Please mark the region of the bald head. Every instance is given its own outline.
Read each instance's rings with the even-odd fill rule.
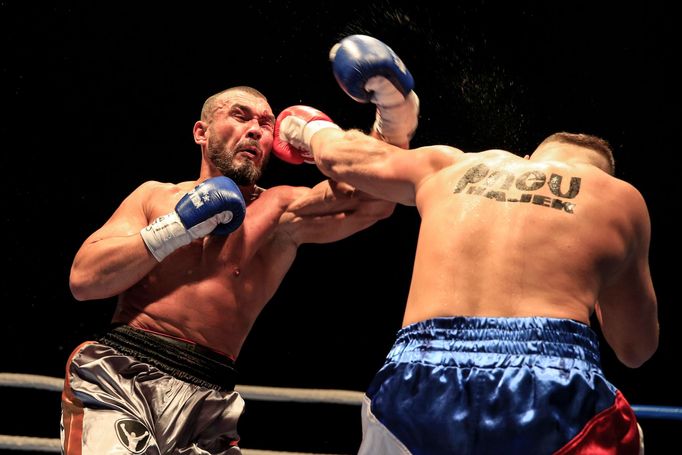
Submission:
[[[206,99],[202,108],[201,115],[201,120],[210,123],[216,110],[223,106],[224,102],[228,99],[230,94],[234,92],[241,92],[249,94],[253,96],[261,98],[267,102],[266,98],[260,91],[248,86],[236,86],[224,90],[213,95]]]

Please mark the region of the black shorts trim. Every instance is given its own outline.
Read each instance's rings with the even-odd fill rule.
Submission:
[[[234,390],[237,374],[233,361],[229,358],[200,345],[156,334],[124,325],[117,325],[100,337],[98,341],[140,361],[147,363],[174,377],[196,385],[223,391],[230,391]]]

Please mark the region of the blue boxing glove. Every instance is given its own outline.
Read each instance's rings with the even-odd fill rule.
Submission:
[[[159,262],[177,249],[188,244],[193,240],[204,237],[209,234],[226,235],[235,230],[242,224],[246,209],[246,204],[239,188],[231,179],[223,176],[206,179],[188,193],[184,195],[176,205],[175,210],[158,218],[140,231],[141,236],[149,250]]]
[[[384,140],[395,145],[406,146],[417,128],[419,108],[419,99],[413,90],[414,79],[401,60],[390,47],[375,38],[364,35],[352,35],[343,39],[331,49],[330,54],[334,76],[341,87],[349,96],[359,102],[366,103],[371,102],[377,106],[376,120],[373,128]]]

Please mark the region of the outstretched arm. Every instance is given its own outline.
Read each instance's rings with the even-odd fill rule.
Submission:
[[[422,183],[440,169],[453,164],[463,152],[455,148],[444,146],[433,146],[410,150],[402,149],[357,131],[343,131],[322,112],[306,106],[292,106],[282,111],[277,118],[273,151],[280,157],[284,156],[291,162],[314,161],[323,173],[334,180],[346,182],[355,187],[378,198],[407,205],[415,205],[416,193]]]
[[[305,243],[328,243],[345,238],[391,215],[395,206],[394,203],[379,199],[357,190],[346,184],[330,180],[326,180],[311,188],[300,188],[290,203],[280,219],[280,230],[285,233],[298,245]]]
[[[432,146],[406,150],[390,145],[357,131],[341,131],[329,128],[318,131],[311,139],[311,150],[319,169],[330,178],[346,182],[376,197],[407,205],[415,205],[416,192],[423,182],[439,170],[456,162],[458,156],[464,153],[457,149],[445,146]]]

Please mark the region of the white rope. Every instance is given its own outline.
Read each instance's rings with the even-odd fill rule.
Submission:
[[[237,386],[236,390],[246,399],[265,401],[281,401],[315,403],[325,403],[351,405],[361,405],[364,396],[363,392],[329,389],[303,389],[256,386]],[[5,373],[0,373],[0,386],[16,387],[55,391],[62,391],[64,380],[60,378],[29,374]],[[32,437],[0,435],[0,449],[53,452],[61,452],[59,439]],[[641,406],[633,405],[636,414],[640,417],[663,418],[680,420],[682,413],[682,408],[659,406]],[[242,449],[243,455],[331,455],[329,454],[316,454],[293,452],[284,452],[249,449]]]
[[[241,449],[242,455],[338,455],[336,454],[307,453],[295,452],[285,452],[264,450],[248,449]]]
[[[60,440],[58,439],[18,436],[0,435],[0,448],[3,449],[29,451],[56,452],[60,452],[61,450]]]
[[[236,390],[246,399],[265,401],[307,402],[352,405],[361,405],[364,394],[361,392],[330,389],[304,389],[273,387],[252,386],[237,386]]]
[[[48,390],[62,392],[64,380],[60,378],[29,374],[0,373],[0,386],[4,386],[28,388],[33,388],[43,390]]]
[[[56,438],[52,439],[50,438],[30,437],[18,436],[0,435],[0,449],[16,450],[21,451],[31,451],[50,452],[57,453],[61,452],[61,445],[60,440]],[[309,453],[293,452],[287,452],[252,449],[241,449],[243,455],[336,455],[334,454]]]
[[[237,386],[236,390],[246,399],[261,401],[276,401],[299,402],[322,403],[352,405],[361,405],[364,394],[361,392],[330,389],[303,389],[257,386]],[[63,379],[52,377],[28,374],[0,373],[0,386],[5,386],[40,389],[44,390],[59,391],[63,389]]]
[[[329,389],[302,389],[256,386],[237,386],[236,390],[246,399],[265,401],[281,401],[315,403],[325,403],[351,405],[360,405],[364,394],[360,392]],[[0,373],[0,386],[28,388],[61,392],[63,388],[64,380],[60,378],[29,374],[5,373]],[[4,435],[0,435],[0,449],[5,449],[25,451],[38,451],[59,453],[61,449],[61,444],[59,439]],[[331,454],[318,454],[294,452],[285,452],[250,449],[242,449],[243,455],[333,455]]]

